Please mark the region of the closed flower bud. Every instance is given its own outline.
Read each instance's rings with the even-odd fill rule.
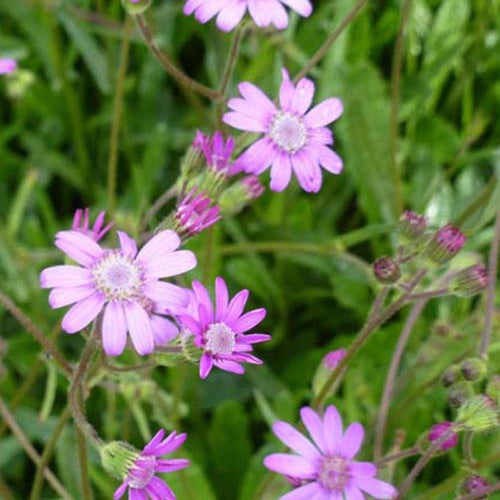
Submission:
[[[432,426],[427,435],[427,437],[430,443],[433,443],[441,438],[446,434],[451,432],[453,429],[453,422],[442,422]],[[449,438],[442,443],[439,448],[441,451],[445,451],[456,446],[458,443],[458,435],[456,432],[452,432]]]
[[[122,4],[125,9],[131,14],[141,14],[151,6],[153,0],[122,0]]]
[[[449,405],[453,408],[458,408],[462,406],[472,394],[472,390],[469,384],[465,382],[457,382],[449,388],[448,397],[448,401]]]
[[[324,356],[314,375],[312,385],[313,392],[316,396],[321,390],[333,371],[335,370],[340,362],[345,356],[346,350],[342,348],[335,350],[331,351]]]
[[[126,477],[129,470],[133,466],[135,461],[140,457],[140,452],[127,443],[119,441],[114,441],[104,445],[99,451],[103,468],[112,476],[122,481]]]
[[[322,361],[322,363],[327,369],[331,371],[335,370],[340,362],[344,357],[346,353],[345,349],[341,348],[330,352],[325,355]]]
[[[436,232],[434,236],[427,245],[425,251],[426,256],[430,262],[436,265],[441,265],[446,263],[454,257],[459,252],[466,242],[466,236],[460,229],[450,224],[447,224]]]
[[[224,215],[233,215],[237,213],[256,199],[263,193],[264,189],[257,176],[249,175],[237,181],[228,187],[222,194],[220,198],[220,202],[221,210]]]
[[[459,409],[457,416],[457,423],[461,424],[469,430],[477,432],[487,431],[498,426],[498,410],[495,402],[488,396],[481,394],[468,399]]]
[[[399,221],[400,232],[403,243],[414,243],[422,239],[425,235],[427,227],[427,222],[425,217],[410,210],[404,212]]]
[[[479,381],[483,379],[486,374],[487,370],[485,362],[479,358],[470,358],[463,361],[460,367],[461,372],[465,380],[470,381]]]
[[[460,495],[468,495],[480,493],[483,489],[487,488],[490,484],[484,477],[477,475],[472,475],[465,478],[460,487]],[[483,496],[477,496],[475,500],[485,500],[488,498],[488,494]]]
[[[385,284],[389,284],[397,282],[401,276],[401,272],[399,266],[393,258],[385,256],[376,260],[373,265],[373,270],[374,274],[378,281]]]
[[[456,365],[452,365],[444,372],[441,378],[441,382],[444,387],[450,387],[460,379],[460,368]]]
[[[473,265],[458,272],[452,280],[450,284],[450,290],[457,295],[465,297],[472,296],[481,292],[486,289],[488,282],[488,273],[485,267],[481,265]]]

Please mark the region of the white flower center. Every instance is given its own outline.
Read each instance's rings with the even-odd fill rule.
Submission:
[[[272,121],[269,131],[269,136],[278,147],[287,152],[293,153],[301,149],[306,144],[307,136],[307,129],[300,117],[290,113],[279,112]]]
[[[343,490],[350,477],[348,461],[338,456],[332,456],[330,457],[325,457],[320,465],[317,480],[326,490],[333,492],[339,492]]]
[[[130,469],[128,475],[128,485],[132,488],[142,489],[146,487],[149,483],[153,477],[155,473],[157,462],[155,457],[151,456],[140,456],[142,457],[138,460],[139,464]]]
[[[142,271],[140,267],[129,258],[119,253],[110,253],[100,260],[94,268],[93,273],[97,289],[106,295],[108,300],[117,299],[127,299],[133,296],[141,295],[140,290],[142,283]]]
[[[233,353],[236,342],[235,338],[235,334],[232,329],[228,327],[225,323],[215,323],[210,325],[209,329],[206,331],[205,336],[206,342],[205,349],[213,354],[229,354]]]

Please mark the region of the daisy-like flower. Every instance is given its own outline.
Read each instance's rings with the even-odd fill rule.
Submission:
[[[169,486],[160,478],[155,475],[158,473],[165,473],[172,472],[183,469],[190,465],[189,459],[160,459],[159,457],[176,451],[184,442],[186,438],[186,434],[178,434],[174,431],[168,437],[164,439],[165,432],[162,428],[145,447],[139,455],[129,466],[123,482],[114,494],[114,499],[117,500],[121,498],[128,488],[129,493],[128,500],[146,500],[149,498],[152,500],[176,500],[176,496]]]
[[[53,309],[73,304],[62,320],[62,328],[68,333],[75,333],[85,328],[103,311],[102,324],[102,339],[105,352],[113,356],[121,354],[125,348],[128,330],[135,349],[141,356],[153,352],[155,342],[164,343],[171,339],[174,325],[158,314],[174,313],[185,307],[189,299],[187,290],[159,279],[183,274],[196,266],[196,258],[192,252],[184,250],[176,251],[180,244],[180,238],[174,231],[166,230],[158,233],[138,252],[135,241],[123,232],[117,231],[120,242],[120,249],[104,249],[90,237],[77,231],[64,231],[57,233],[55,245],[81,266],[65,265],[49,267],[42,271],[40,278],[42,288],[53,288],[49,296],[49,302]]]
[[[289,184],[293,170],[301,187],[308,192],[319,192],[322,182],[321,167],[334,174],[339,174],[343,167],[342,159],[328,146],[333,144],[332,132],[324,126],[334,121],[342,114],[343,108],[341,101],[337,98],[329,98],[309,110],[313,99],[315,87],[312,81],[306,78],[301,79],[295,86],[290,79],[287,71],[283,69],[279,100],[280,104],[279,108],[256,86],[248,82],[239,83],[238,88],[243,98],[233,98],[228,101],[228,106],[232,110],[224,115],[223,120],[228,124],[241,130],[264,133],[264,137],[258,140],[235,161],[247,172],[259,175],[271,166],[271,189],[278,192],[284,190]]]
[[[187,0],[183,10],[186,15],[194,14],[196,19],[201,23],[205,23],[217,15],[216,23],[219,29],[226,32],[230,31],[241,21],[247,9],[257,26],[262,27],[273,25],[278,29],[285,29],[288,24],[288,16],[284,5],[288,6],[302,16],[307,18],[312,12],[312,3],[308,0]]]
[[[0,76],[1,74],[5,74],[12,73],[17,67],[17,62],[13,59],[4,59],[0,58]]]
[[[364,492],[377,499],[390,499],[398,492],[393,486],[376,478],[377,470],[374,464],[367,462],[358,462],[353,459],[360,449],[364,436],[364,428],[358,423],[351,423],[343,434],[341,417],[334,406],[330,405],[326,409],[323,418],[308,406],[301,409],[301,418],[313,441],[313,443],[286,422],[278,421],[273,426],[273,433],[296,454],[277,453],[267,456],[264,460],[264,465],[271,470],[293,479],[292,484],[301,484],[299,487],[282,496],[278,500],[364,500]]]
[[[220,219],[220,209],[218,205],[214,205],[210,197],[203,192],[196,194],[196,188],[193,188],[181,202],[176,210],[175,215],[178,225],[178,232],[185,238],[191,237],[199,233],[216,222]]]
[[[212,137],[204,134],[199,130],[198,129],[192,146],[202,152],[206,160],[208,167],[227,176],[232,176],[238,172],[233,164],[230,160],[234,147],[234,139],[230,136],[226,141],[223,135],[220,131],[216,131]]]
[[[80,232],[87,235],[97,242],[113,227],[113,221],[103,228],[106,211],[101,211],[95,220],[92,228],[89,227],[89,207],[84,209],[76,209],[72,225],[72,230]]]
[[[244,334],[255,326],[265,317],[266,310],[262,308],[253,310],[242,314],[249,295],[248,290],[241,290],[229,301],[227,286],[222,278],[217,277],[215,283],[215,309],[207,289],[197,281],[192,282],[193,292],[187,313],[179,315],[179,319],[184,328],[181,334],[187,337],[193,336],[193,342],[195,346],[203,351],[200,361],[199,373],[202,379],[206,378],[214,366],[226,371],[242,375],[245,370],[241,363],[262,364],[262,360],[249,353],[253,350],[252,344],[268,341],[271,337],[267,334]]]

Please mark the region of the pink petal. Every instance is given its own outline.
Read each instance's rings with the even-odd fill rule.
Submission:
[[[291,108],[292,111],[297,114],[302,115],[308,110],[312,102],[314,96],[315,88],[314,83],[310,80],[306,78],[302,78],[297,84],[294,91],[292,99]]]
[[[114,500],[118,500],[123,496],[126,491],[128,487],[128,486],[127,482],[124,482],[118,487],[113,496]]]
[[[159,460],[156,467],[156,471],[161,473],[165,473],[180,470],[190,465],[190,461],[186,459],[170,459],[166,460]]]
[[[347,500],[365,500],[365,497],[357,487],[353,485],[347,485],[345,488],[344,492],[346,499]]]
[[[154,454],[156,447],[160,444],[163,439],[165,432],[163,429],[160,429],[143,449],[143,454],[150,455]]]
[[[249,101],[253,101],[256,106],[266,109],[268,112],[273,114],[276,113],[276,108],[272,101],[257,87],[251,83],[247,82],[243,82],[238,85],[238,89],[243,97]]]
[[[356,478],[354,484],[359,488],[367,493],[377,499],[390,499],[397,494],[397,490],[390,484],[380,480],[373,478]]]
[[[266,315],[266,310],[263,308],[259,309],[253,310],[241,316],[236,322],[233,327],[233,331],[236,333],[242,333],[251,329],[262,321]]]
[[[320,190],[322,182],[322,176],[320,168],[316,159],[311,157],[303,151],[300,151],[295,154],[291,158],[293,169],[300,185],[306,192],[311,192],[315,193]]]
[[[270,113],[267,109],[263,108],[256,107],[254,103],[241,98],[233,98],[228,101],[227,105],[230,109],[234,111],[242,114],[251,119],[259,121],[261,123],[265,124],[269,123],[273,113]]]
[[[201,358],[200,360],[199,373],[201,379],[206,379],[212,369],[213,365],[213,360],[211,355],[207,353],[204,353]]]
[[[327,444],[324,436],[324,432],[323,423],[321,419],[317,413],[309,407],[303,407],[300,411],[301,418],[307,430],[320,450],[324,453],[328,452]]]
[[[195,335],[201,335],[201,327],[197,320],[191,316],[189,315],[181,315],[177,318],[185,328]]]
[[[347,458],[351,458],[355,456],[358,452],[361,446],[362,442],[364,438],[364,430],[362,425],[358,423],[352,423],[347,428],[341,443],[339,453]]]
[[[137,253],[137,247],[136,242],[125,233],[121,231],[117,231],[120,243],[121,248],[123,253],[124,254],[132,259],[134,259]]]
[[[188,435],[184,433],[178,434],[174,431],[164,440],[161,442],[155,450],[155,455],[159,456],[172,453],[182,446],[186,439]]]
[[[312,128],[322,127],[334,121],[339,118],[343,111],[343,105],[339,98],[329,98],[319,104],[310,110],[305,117],[305,124]]]
[[[241,375],[245,372],[245,368],[237,362],[228,360],[219,359],[215,358],[213,361],[214,365],[223,370],[236,374]]]
[[[251,173],[258,175],[265,171],[274,161],[278,153],[272,141],[266,137],[258,140],[247,149],[237,160],[238,164],[241,165],[245,172]]]
[[[324,414],[323,420],[324,436],[327,449],[330,454],[338,453],[342,440],[342,420],[335,406],[329,404]]]
[[[78,287],[56,288],[51,291],[49,295],[49,303],[51,307],[55,309],[69,305],[84,299],[90,295],[95,292],[95,288],[90,285],[83,285]]]
[[[121,354],[125,348],[127,339],[127,325],[123,309],[123,305],[118,301],[114,300],[108,303],[104,311],[102,327],[102,332],[103,348],[107,355],[112,356],[116,356]]]
[[[241,20],[247,8],[246,3],[242,2],[239,0],[233,0],[231,3],[227,4],[222,8],[217,17],[216,23],[219,29],[223,31],[228,32],[232,30]]]
[[[310,460],[313,461],[319,458],[320,454],[310,441],[288,423],[279,421],[273,425],[273,432],[288,448]]]
[[[63,330],[69,333],[75,333],[84,329],[88,324],[92,322],[101,311],[103,306],[106,301],[105,297],[98,293],[95,293],[73,305],[63,318],[61,326]]]
[[[162,309],[171,307],[178,308],[187,306],[189,298],[187,290],[183,288],[173,284],[161,281],[148,281],[143,286],[143,291],[146,296],[158,304]]]
[[[276,453],[265,457],[264,464],[267,468],[275,472],[296,478],[303,479],[313,479],[317,472],[316,468],[312,460],[299,456],[281,453]]]
[[[255,132],[263,132],[267,131],[267,124],[260,121],[256,118],[250,118],[238,112],[228,112],[223,115],[223,121],[229,125],[237,129],[246,131]]]
[[[145,268],[146,279],[150,280],[151,279],[164,278],[178,275],[189,271],[196,267],[197,263],[196,258],[193,252],[185,250],[181,250],[169,253],[159,254],[154,258],[143,263],[143,267]]]
[[[255,22],[259,27],[267,27],[271,22],[272,17],[271,12],[272,7],[270,6],[268,1],[264,0],[247,0],[249,12],[251,16]]]
[[[148,500],[148,498],[144,490],[142,489],[138,489],[130,487],[129,490],[129,500]]]
[[[325,146],[315,146],[316,151],[317,149],[319,162],[321,166],[333,174],[339,174],[343,169],[343,161],[334,151],[329,148]]]
[[[75,266],[67,265],[51,266],[43,270],[40,275],[40,284],[42,288],[47,288],[60,287],[62,288],[80,286],[92,283],[93,281],[93,276],[91,271],[87,269]]]
[[[188,0],[184,6],[183,10],[184,14],[189,15],[193,13],[196,8],[203,4],[206,0]]]
[[[155,314],[151,314],[151,324],[154,337],[155,343],[162,345],[164,345],[170,342],[178,336],[179,330],[176,325],[167,319]]]
[[[248,299],[249,295],[249,291],[245,289],[237,293],[230,302],[226,314],[222,320],[230,327],[241,315]]]
[[[291,162],[290,159],[290,155],[286,153],[279,153],[275,159],[271,169],[271,179],[270,186],[271,190],[276,192],[280,192],[284,190],[288,185],[290,181],[292,172]]]
[[[244,335],[238,338],[238,342],[240,343],[244,343],[251,344],[263,342],[271,340],[271,335],[267,334],[262,334],[258,333],[260,334],[252,334]]]
[[[103,251],[99,245],[90,237],[80,232],[74,231],[61,231],[56,234],[55,246],[57,247],[78,263],[87,267],[92,265],[103,253]]]
[[[332,145],[334,141],[333,140],[333,135],[331,130],[325,127],[319,127],[321,128],[310,129],[308,130],[309,145],[315,146],[318,145]]]
[[[354,462],[354,461],[350,463],[349,468],[351,474],[357,477],[362,477],[369,478],[373,477],[377,474],[377,470],[376,466],[372,463],[368,462]]]
[[[158,233],[149,240],[142,248],[137,256],[138,261],[146,263],[151,260],[155,260],[158,255],[163,255],[171,253],[179,247],[181,243],[180,239],[177,233],[171,230],[165,230]]]
[[[292,99],[294,94],[295,88],[293,84],[290,79],[289,74],[287,70],[283,68],[281,72],[282,72],[282,82],[280,88],[279,99],[281,108],[285,111],[290,111],[291,107]]]
[[[304,17],[308,17],[312,12],[312,6],[309,0],[281,0],[281,2],[288,6]]]
[[[277,29],[281,30],[285,29],[288,25],[288,16],[286,11],[282,4],[277,1],[275,1],[271,12],[272,18],[272,23]]]
[[[150,496],[155,500],[152,494],[156,495],[156,500],[176,500],[175,495],[169,486],[160,478],[154,476],[150,481],[146,488]]]
[[[215,317],[216,321],[220,321],[221,319],[226,313],[228,305],[228,290],[225,282],[222,277],[217,277],[215,281],[215,290],[216,308]]]
[[[154,337],[149,316],[141,306],[131,300],[125,304],[124,309],[128,328],[134,348],[138,354],[143,355],[150,354],[154,349]]]
[[[228,0],[209,0],[211,1],[206,1],[202,4],[197,9],[195,13],[195,18],[201,23],[205,23],[217,14],[224,4],[228,3]]]
[[[192,286],[194,292],[197,300],[199,304],[203,305],[206,312],[206,316],[203,320],[203,322],[212,322],[214,317],[213,307],[212,305],[212,301],[208,292],[206,288],[198,281],[193,281]]]
[[[330,500],[330,497],[326,491],[322,489],[318,483],[313,482],[299,487],[284,495],[279,498],[279,500]]]

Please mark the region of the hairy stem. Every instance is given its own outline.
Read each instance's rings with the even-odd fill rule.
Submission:
[[[421,452],[417,446],[383,457],[374,463],[379,468],[385,467],[391,463],[396,462],[408,457],[415,456]]]
[[[83,500],[92,500],[93,496],[91,486],[89,473],[89,469],[88,452],[85,436],[81,430],[77,428],[76,433],[77,440],[78,460],[80,473],[82,492],[82,496]]]

